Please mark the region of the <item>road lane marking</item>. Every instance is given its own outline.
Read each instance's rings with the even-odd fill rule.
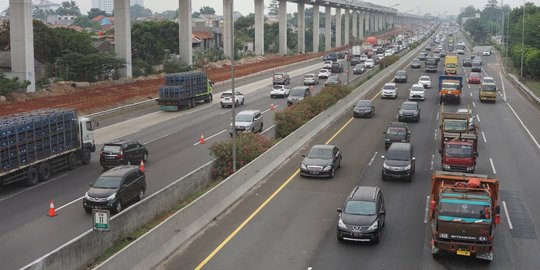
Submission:
[[[469,83],[468,86],[469,90],[471,87]]]
[[[536,139],[534,137],[526,126],[521,119],[517,114],[511,105],[507,102],[506,103],[509,107],[518,120],[522,126],[526,131],[529,136],[533,141],[539,150],[540,150],[540,145]]]
[[[480,122],[481,122],[478,114],[477,113],[476,117],[479,123]]]
[[[56,211],[58,211],[78,201],[84,198],[84,196],[81,197],[76,199],[68,203],[57,208],[56,207]]]
[[[437,140],[437,137],[438,129],[435,129],[434,136],[434,140]]]
[[[490,160],[490,162],[492,169],[493,173],[496,174],[496,172],[494,164],[492,158],[488,159]]]
[[[275,109],[280,106],[276,104],[277,105],[270,104],[273,105],[273,108],[269,108],[261,113],[263,114],[273,109]]]
[[[271,129],[275,127],[275,125],[273,125],[269,127],[260,133],[265,133]]]
[[[145,145],[146,145],[153,142],[164,138],[179,132],[183,130],[183,127],[182,129],[176,130],[170,133],[168,133],[159,137],[149,140],[143,143]]]
[[[475,107],[476,107],[474,100],[472,103],[474,108]]]
[[[424,223],[427,223],[428,219],[429,208],[430,200],[430,195],[427,195],[426,198],[425,214],[424,219]]]
[[[471,91],[470,94],[471,98],[473,95]]]
[[[219,115],[223,115],[231,112],[231,110],[226,110],[220,113],[219,114]]]
[[[351,117],[335,134],[329,139],[324,143],[327,144],[328,144],[335,139],[335,137],[341,133],[354,119],[354,117]]]
[[[439,112],[437,112],[436,119],[438,122],[439,118]]]
[[[510,230],[513,230],[513,227],[509,214],[506,203],[507,202],[503,201],[503,206],[507,220],[509,227]]]
[[[217,133],[206,138],[204,139],[207,140],[211,139],[221,134],[222,133],[226,132],[227,130],[225,130],[225,129]],[[200,144],[200,141],[194,144],[193,145],[195,146]]]
[[[484,142],[487,143],[486,136],[485,138],[485,134],[482,130],[482,134]]]
[[[432,155],[431,164],[431,165],[430,169],[433,170],[434,166],[434,159],[435,155]]]
[[[372,157],[369,163],[368,162],[368,166],[371,166],[378,152],[376,151]]]
[[[505,88],[503,79],[501,71],[499,71],[499,75],[500,75],[501,82],[503,93],[503,100],[506,101],[507,99]]]
[[[67,173],[63,173],[65,174],[62,174],[50,179],[47,181],[25,189],[0,199],[0,202],[4,201],[21,194],[28,191],[32,190],[47,183],[50,183],[55,181],[65,176],[67,176]]]

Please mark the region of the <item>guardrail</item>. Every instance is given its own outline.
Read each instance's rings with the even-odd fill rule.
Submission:
[[[510,73],[508,73],[508,74],[517,85],[527,94],[538,103],[540,103],[540,98],[523,83],[514,75]]]

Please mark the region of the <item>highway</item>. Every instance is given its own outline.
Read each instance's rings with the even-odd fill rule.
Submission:
[[[77,236],[90,229],[92,224],[91,215],[85,214],[81,200],[88,187],[102,172],[99,162],[99,150],[104,142],[117,138],[125,138],[134,139],[147,144],[149,151],[149,160],[146,165],[147,196],[157,191],[211,160],[208,148],[214,142],[229,138],[227,129],[231,121],[231,109],[222,109],[219,105],[219,95],[215,95],[213,103],[200,105],[194,109],[175,112],[162,112],[157,110],[157,106],[128,114],[115,117],[110,120],[102,121],[101,126],[95,133],[98,152],[93,154],[91,164],[74,170],[56,174],[54,178],[31,188],[13,185],[0,188],[0,214],[3,218],[0,224],[0,269],[17,269],[52,251]],[[237,86],[238,91],[245,93],[245,104],[236,110],[257,109],[263,111],[264,123],[264,134],[270,138],[274,138],[273,119],[274,113],[286,107],[286,98],[270,98],[271,80],[270,75],[268,79],[249,80],[246,84]],[[307,73],[317,73],[323,62],[291,71],[291,81],[290,88],[303,84],[303,75]],[[58,216],[52,218],[46,216],[50,200],[54,200]],[[205,136],[207,143],[203,145],[198,144],[201,133]],[[318,92],[324,84],[324,79],[319,85],[315,86],[313,92]],[[341,73],[341,80],[346,82],[346,73]],[[270,104],[275,104],[275,110],[270,110]],[[350,75],[351,80],[359,75]],[[225,90],[218,88],[216,92]]]
[[[399,85],[399,98],[395,100],[381,100],[377,93],[382,85],[373,85],[373,90],[368,97],[375,100],[376,114],[373,119],[354,119],[351,115],[344,115],[267,178],[261,186],[247,194],[232,208],[211,224],[190,242],[181,247],[156,269],[404,269],[537,269],[540,262],[538,255],[540,244],[535,231],[540,225],[540,216],[536,214],[539,205],[536,194],[540,189],[537,170],[540,166],[540,128],[536,121],[540,118],[540,110],[503,76],[497,55],[483,56],[483,76],[490,75],[496,79],[501,93],[496,104],[480,103],[478,99],[478,85],[468,85],[465,80],[471,69],[460,67],[458,74],[465,76],[461,105],[445,105],[446,110],[450,111],[469,106],[474,110],[480,130],[479,151],[480,155],[475,173],[500,179],[502,222],[497,228],[494,260],[490,263],[472,258],[445,255],[436,260],[431,257],[431,235],[425,220],[425,210],[431,182],[432,171],[440,169],[437,134],[439,105],[437,94],[438,75],[442,73],[442,61],[439,65],[439,72],[429,74],[435,86],[426,92],[426,101],[419,103],[422,109],[420,123],[409,123],[416,155],[416,172],[412,182],[381,180],[381,155],[385,154],[382,133],[387,122],[396,120],[397,109],[409,94],[407,90],[418,77],[424,74],[423,69],[408,70],[409,82]],[[377,185],[383,190],[386,206],[386,224],[379,244],[347,243],[339,242],[336,238],[337,215],[336,208],[341,207],[355,185]],[[335,144],[342,150],[343,168],[337,171],[335,179],[313,179],[299,177],[298,170],[302,156],[312,144]]]

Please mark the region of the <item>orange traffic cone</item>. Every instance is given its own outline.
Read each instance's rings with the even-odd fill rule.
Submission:
[[[275,108],[274,104],[272,102],[270,105],[270,110],[274,110]]]
[[[57,215],[55,211],[54,203],[53,200],[50,200],[50,205],[48,215],[49,217],[53,217]]]
[[[205,142],[205,140],[203,134],[201,134],[200,140],[200,144],[204,144]]]
[[[145,172],[145,166],[143,161],[142,159],[139,167],[139,169],[141,172]]]

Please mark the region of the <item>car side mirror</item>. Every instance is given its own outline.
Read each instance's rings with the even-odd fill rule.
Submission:
[[[379,214],[383,215],[387,212],[385,210],[381,209],[379,212]]]
[[[382,154],[381,159],[385,159],[385,156],[383,155]]]
[[[337,208],[337,212],[342,213],[343,209],[342,211],[342,208]]]
[[[385,134],[388,132],[384,131],[381,133]]]
[[[417,159],[414,157],[412,157],[412,160],[415,161]]]
[[[474,153],[475,157],[478,157],[480,155],[478,154],[480,153],[476,152]]]

